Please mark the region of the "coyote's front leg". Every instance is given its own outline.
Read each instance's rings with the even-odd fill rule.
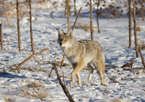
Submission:
[[[74,85],[75,83],[75,75],[77,75],[78,81],[78,85],[81,85],[81,81],[80,77],[79,72],[83,67],[84,65],[84,61],[82,60],[81,59],[78,63],[77,67],[74,69],[71,75],[72,84]]]

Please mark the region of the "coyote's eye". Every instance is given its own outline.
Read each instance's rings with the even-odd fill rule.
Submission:
[[[62,39],[60,39],[60,42],[62,42]]]

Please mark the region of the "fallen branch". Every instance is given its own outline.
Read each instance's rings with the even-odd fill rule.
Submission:
[[[49,50],[49,48],[46,48],[30,56],[20,63],[16,69],[19,70],[22,65],[29,60],[35,56],[38,55],[43,52],[47,50]],[[18,72],[19,72],[19,71],[18,70]]]
[[[134,68],[123,68],[123,70],[129,70],[130,71],[138,69],[144,69],[144,67],[138,67]]]
[[[121,68],[126,67],[131,67],[131,70],[134,63],[134,60],[132,60],[132,62],[127,63],[122,66],[121,67]]]
[[[68,90],[64,84],[62,82],[58,73],[55,63],[53,63],[53,70],[54,68],[57,75],[58,81],[59,79],[59,84],[60,84],[65,94],[69,100],[71,102],[75,102],[71,96]]]

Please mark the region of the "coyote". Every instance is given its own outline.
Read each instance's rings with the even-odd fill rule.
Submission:
[[[80,77],[79,72],[85,66],[89,68],[90,72],[88,79],[88,82],[90,82],[92,78],[93,71],[93,67],[91,66],[91,62],[95,68],[97,68],[98,71],[97,71],[101,78],[101,84],[106,86],[104,80],[105,61],[105,59],[102,47],[100,45],[98,42],[91,40],[82,40],[78,41],[74,39],[71,28],[67,33],[64,33],[60,28],[58,31],[58,37],[57,41],[60,46],[61,49],[67,58],[68,60],[71,64],[74,70],[73,71],[71,74],[71,79],[73,86],[75,83],[75,74],[77,77],[78,81],[78,85],[81,85],[81,81]]]

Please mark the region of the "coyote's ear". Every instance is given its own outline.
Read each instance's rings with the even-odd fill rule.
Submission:
[[[58,31],[58,35],[59,37],[65,34],[64,33],[59,27]]]
[[[72,29],[69,29],[67,33],[67,35],[71,36],[72,38],[73,34]]]

